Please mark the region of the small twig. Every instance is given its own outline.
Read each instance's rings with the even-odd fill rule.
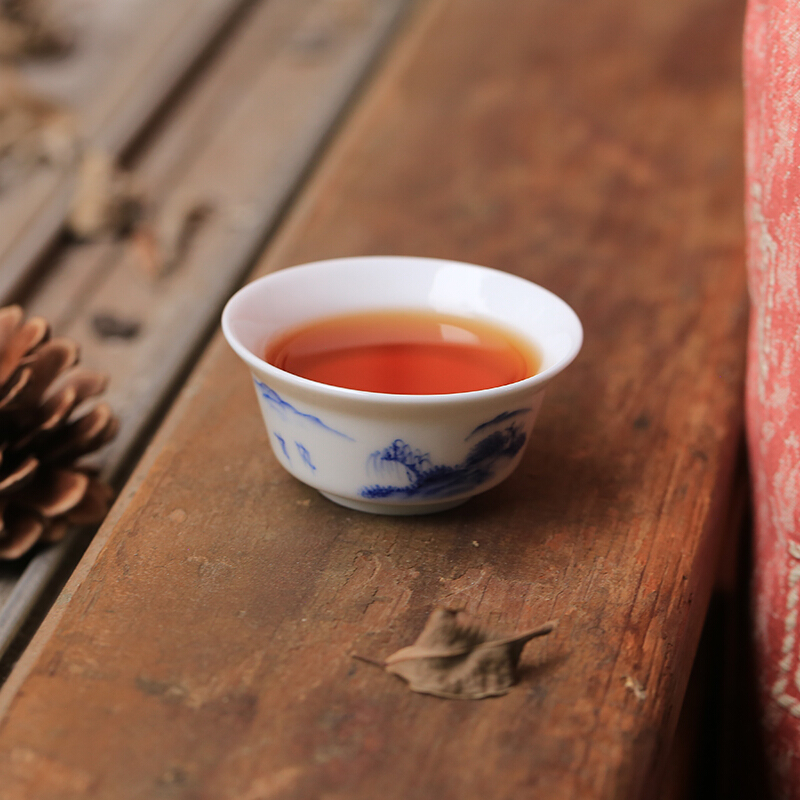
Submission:
[[[386,667],[386,662],[375,659],[357,654],[351,654],[352,659],[353,658],[383,669]]]

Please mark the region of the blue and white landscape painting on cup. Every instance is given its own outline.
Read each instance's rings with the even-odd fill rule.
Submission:
[[[525,446],[527,435],[518,418],[532,411],[529,407],[503,413],[473,429],[464,441],[474,442],[463,460],[455,464],[435,464],[428,453],[398,438],[382,449],[370,454],[368,471],[377,479],[375,483],[363,487],[360,492],[362,497],[373,499],[430,498],[444,498],[471,491],[492,478],[497,464],[502,460],[514,458]]]

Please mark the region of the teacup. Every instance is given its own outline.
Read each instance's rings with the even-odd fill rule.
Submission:
[[[222,316],[223,335],[249,368],[274,455],[286,470],[336,503],[362,511],[387,514],[417,514],[443,511],[495,486],[511,474],[522,458],[547,384],[571,362],[580,350],[583,334],[579,318],[565,302],[542,287],[509,273],[464,263],[426,258],[385,256],[344,258],[311,263],[278,271],[247,284],[228,301]],[[317,320],[353,313],[397,310],[434,312],[493,323],[512,332],[538,352],[541,361],[535,374],[502,386],[447,394],[392,394],[339,387],[304,378],[274,366],[263,359],[268,344],[285,331]]]

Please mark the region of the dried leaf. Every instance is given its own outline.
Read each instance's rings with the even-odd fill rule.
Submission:
[[[95,314],[92,320],[92,327],[99,337],[103,339],[117,338],[126,340],[135,338],[139,334],[141,327],[141,322],[137,319],[125,317],[109,312]]]
[[[17,184],[28,176],[34,168],[42,164],[63,168],[73,164],[78,148],[78,125],[74,114],[62,106],[34,92],[23,82],[15,69],[3,66],[0,70],[0,190]]]
[[[623,676],[624,686],[632,692],[637,700],[641,702],[645,700],[647,696],[647,693],[643,685],[635,678],[631,676]]]
[[[153,278],[160,278],[170,273],[186,256],[194,237],[202,225],[213,211],[213,207],[210,202],[192,197],[177,196],[165,205],[151,213],[150,217],[137,229],[134,240],[139,261],[145,273]]]
[[[130,232],[144,214],[144,201],[142,193],[138,189],[131,174],[121,169],[107,153],[98,149],[88,149],[81,161],[76,188],[68,220],[69,229],[79,239],[92,240],[108,236],[119,236]]]
[[[25,56],[61,56],[73,47],[75,39],[75,28],[66,20],[66,15],[53,0],[0,0],[0,58],[13,59]]]
[[[466,612],[439,607],[432,612],[422,632],[413,645],[401,649],[387,658],[383,665],[387,671],[406,680],[412,690],[451,699],[478,699],[507,693],[516,682],[516,669],[524,646],[531,639],[548,634],[554,629],[555,624],[550,622],[535,629],[510,637],[501,637],[478,627]]]

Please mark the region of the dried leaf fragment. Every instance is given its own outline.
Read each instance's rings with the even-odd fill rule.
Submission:
[[[77,184],[68,220],[69,229],[78,239],[91,240],[106,236],[118,236],[129,232],[141,219],[144,209],[143,195],[136,186],[131,174],[121,169],[110,155],[99,149],[88,149],[80,162]]]
[[[208,201],[190,197],[177,196],[165,205],[157,209],[151,209],[149,215],[136,230],[134,240],[140,263],[145,273],[153,278],[160,278],[170,273],[186,256],[195,235],[213,211],[213,205]]]
[[[647,693],[643,685],[635,678],[631,676],[624,676],[623,679],[625,688],[630,690],[638,701],[642,702],[646,699]]]
[[[0,191],[19,183],[41,164],[63,169],[74,162],[78,147],[78,127],[76,118],[68,109],[34,92],[26,83],[21,80],[17,71],[7,67],[0,67]]]
[[[139,319],[123,317],[113,313],[107,312],[95,314],[92,320],[92,326],[96,334],[103,339],[117,338],[126,340],[135,338],[139,335],[141,328],[141,323]]]
[[[51,0],[0,0],[0,59],[14,59],[26,56],[60,56],[66,54],[75,44],[75,29],[59,6]]]
[[[556,624],[549,622],[537,628],[510,637],[501,637],[479,627],[465,611],[438,607],[431,613],[422,632],[413,645],[401,649],[387,658],[383,665],[387,671],[406,680],[413,691],[451,699],[477,699],[505,694],[516,683],[518,662],[525,644],[532,639],[550,633]]]

